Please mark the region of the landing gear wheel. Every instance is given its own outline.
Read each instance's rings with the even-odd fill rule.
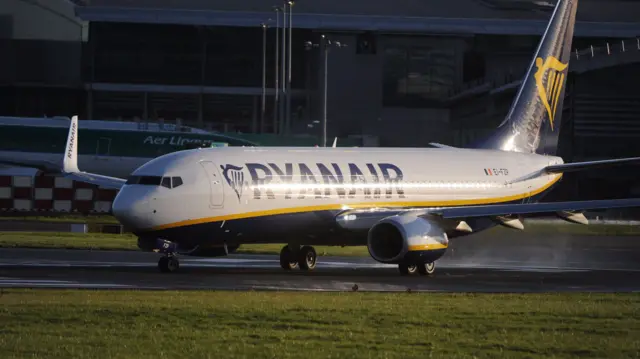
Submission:
[[[311,246],[303,246],[298,253],[298,263],[301,270],[305,270],[309,271],[315,269],[316,265],[317,255],[315,249]]]
[[[435,271],[435,262],[431,262],[429,263],[425,263],[418,266],[418,270],[420,275],[432,275]]]
[[[158,266],[161,272],[166,273],[172,273],[178,270],[179,268],[179,260],[176,258],[172,256],[162,256],[158,262]]]
[[[398,268],[402,276],[403,275],[409,275],[413,274],[418,270],[418,266],[414,264],[404,263],[400,263],[399,265],[398,263]]]
[[[292,270],[298,267],[298,263],[294,258],[293,252],[291,250],[288,245],[287,245],[282,248],[282,249],[280,253],[280,265],[283,269],[288,270]]]

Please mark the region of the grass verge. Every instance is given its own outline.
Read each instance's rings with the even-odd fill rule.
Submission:
[[[119,223],[112,215],[89,215],[85,216],[81,215],[67,215],[45,216],[26,216],[12,215],[8,216],[0,217],[0,221],[24,221],[64,223],[92,223],[115,224]]]
[[[588,225],[581,225],[565,222],[559,220],[555,222],[529,221],[525,221],[525,232],[536,234],[545,234],[554,233],[582,235],[611,235],[615,236],[640,235],[640,226],[629,225],[603,224],[600,223]],[[89,216],[75,215],[62,215],[58,216],[12,216],[0,217],[0,221],[25,221],[56,222],[61,223],[118,224],[118,222],[113,216],[107,215],[93,215]]]
[[[24,232],[0,232],[0,248],[36,248],[61,249],[106,250],[138,250],[136,237],[129,234],[120,235],[93,233],[86,234],[80,233]],[[314,246],[318,254],[322,256],[369,256],[366,247]],[[279,254],[284,244],[250,244],[243,245],[238,249],[237,253],[249,254]]]
[[[640,294],[437,294],[327,293],[119,291],[43,290],[16,290],[5,290],[0,298],[0,357],[9,359],[30,357],[45,358],[275,358],[316,358],[339,357],[349,358],[372,357],[395,358],[547,358],[551,357],[588,358],[636,357],[640,350]]]

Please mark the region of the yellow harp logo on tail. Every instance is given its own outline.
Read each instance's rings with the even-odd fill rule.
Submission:
[[[555,115],[565,79],[565,75],[564,70],[567,68],[568,64],[564,64],[551,55],[544,60],[540,57],[536,58],[536,66],[538,69],[534,75],[538,94],[548,113],[551,128],[553,131],[553,124]],[[543,82],[545,73],[549,70],[546,79],[546,84]]]

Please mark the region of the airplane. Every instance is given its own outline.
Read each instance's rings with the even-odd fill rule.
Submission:
[[[105,175],[118,177],[127,176],[138,167],[159,155],[186,149],[224,145],[233,146],[255,146],[257,143],[241,138],[190,127],[170,124],[138,123],[134,122],[83,120],[79,124],[83,142],[79,148],[78,159],[81,166],[86,170]],[[68,131],[69,119],[65,117],[44,118],[0,117],[0,173],[28,173],[57,174],[60,168],[61,154]]]
[[[286,243],[280,253],[280,266],[286,270],[313,270],[318,262],[314,245],[366,246],[371,257],[378,262],[397,265],[401,275],[433,275],[435,263],[447,250],[450,240],[480,232],[498,225],[521,230],[525,228],[522,219],[535,214],[553,214],[569,222],[588,224],[584,211],[589,210],[640,206],[640,198],[540,203],[541,199],[569,172],[640,163],[640,157],[572,163],[565,163],[556,153],[578,0],[559,0],[506,118],[489,138],[466,148],[437,145],[433,148],[237,147],[195,149],[166,154],[141,165],[126,179],[98,175],[80,171],[77,165],[77,116],[72,117],[61,171],[68,178],[120,190],[112,205],[112,214],[137,236],[139,249],[161,253],[158,265],[161,272],[176,272],[179,268],[178,255],[217,257],[233,253],[241,244],[262,243]]]

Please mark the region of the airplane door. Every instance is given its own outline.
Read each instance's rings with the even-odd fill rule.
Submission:
[[[209,178],[210,192],[210,208],[219,208],[223,206],[224,198],[224,188],[221,175],[218,169],[218,166],[212,162],[208,161],[201,161],[200,164],[207,175],[208,180]]]

